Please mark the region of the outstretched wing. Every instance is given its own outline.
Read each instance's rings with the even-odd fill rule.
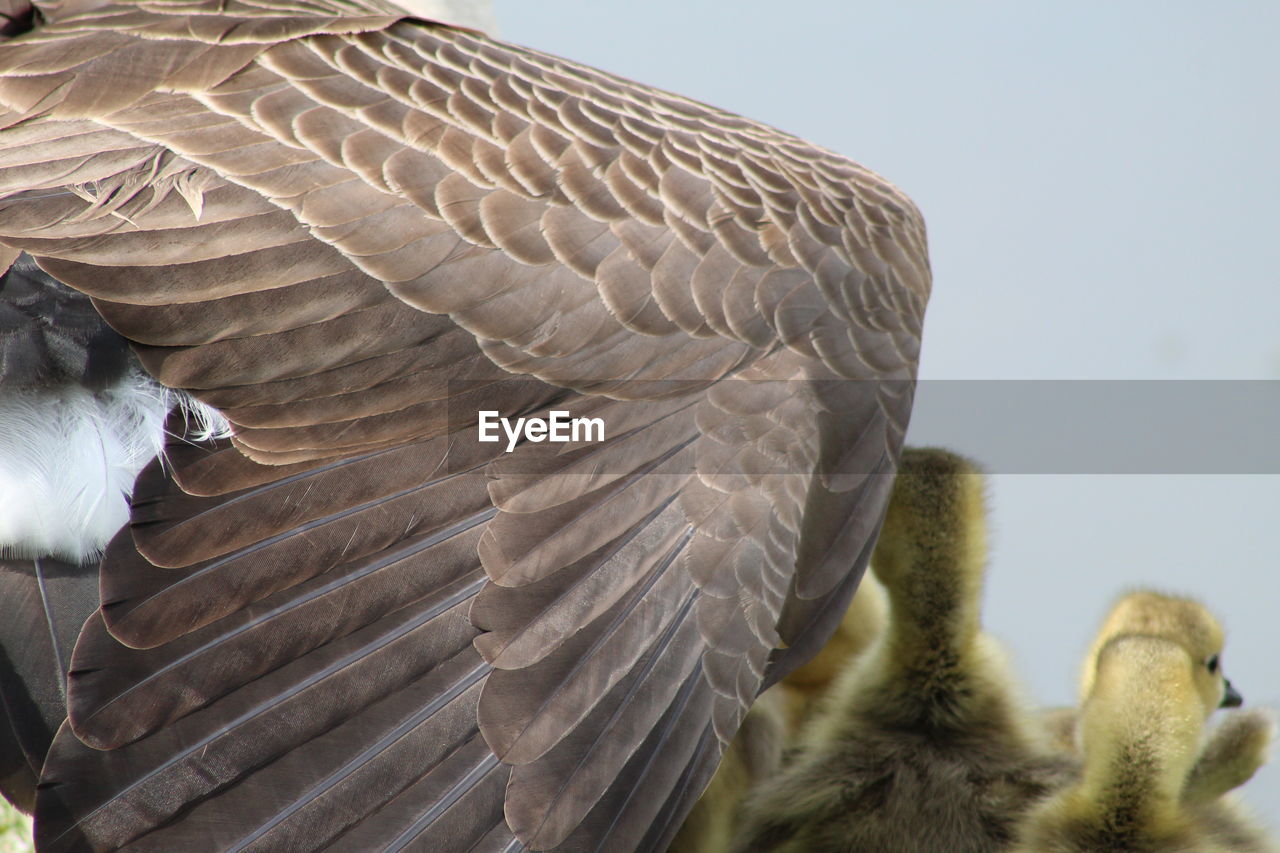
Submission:
[[[233,439],[175,443],[138,478],[131,518],[101,561],[103,607],[85,626],[72,661],[68,719],[45,765],[36,821],[40,849],[219,850],[615,850],[664,848],[762,684],[826,638],[856,584],[878,525],[908,414],[928,279],[922,221],[898,190],[855,164],[746,119],[473,33],[338,4],[150,1],[74,14],[0,46],[0,243],[29,252],[53,276],[87,293],[157,379],[221,410],[235,427]],[[564,411],[603,422],[604,439],[561,443],[477,441],[478,411],[530,417]]]

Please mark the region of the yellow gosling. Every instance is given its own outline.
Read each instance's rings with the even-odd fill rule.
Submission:
[[[788,732],[796,733],[821,704],[842,672],[870,647],[883,631],[887,618],[888,603],[884,587],[869,571],[862,580],[846,614],[831,639],[812,660],[789,675],[770,690],[782,694],[787,716]]]
[[[982,478],[971,462],[943,450],[906,450],[872,565],[889,598],[889,619],[881,639],[836,683],[828,706],[814,719],[793,762],[747,800],[733,850],[820,853],[831,851],[984,853],[1008,848],[1017,818],[1034,802],[1069,779],[1074,768],[1069,758],[1053,752],[1038,722],[1025,712],[995,642],[981,632],[980,601],[986,558],[986,520]]]
[[[747,714],[735,738],[726,750],[713,778],[687,817],[668,849],[668,853],[719,853],[728,849],[735,829],[736,814],[740,804],[754,786],[776,773],[779,769],[787,736],[786,697],[775,687],[760,696]]]
[[[1135,590],[1121,597],[1111,608],[1103,622],[1082,668],[1082,696],[1087,697],[1092,688],[1097,655],[1110,640],[1123,635],[1146,635],[1168,640],[1180,645],[1198,665],[1194,668],[1196,685],[1208,704],[1220,707],[1240,706],[1242,698],[1223,673],[1224,632],[1220,623],[1204,605],[1194,599],[1150,590]],[[1209,734],[1189,774],[1181,798],[1184,804],[1201,809],[1206,819],[1218,820],[1218,814],[1227,814],[1226,823],[1244,822],[1237,807],[1221,797],[1249,780],[1266,761],[1274,726],[1270,712],[1253,709],[1231,712]],[[1076,737],[1076,713],[1074,709],[1057,709],[1045,713],[1045,719],[1061,749],[1078,752]]]
[[[1014,850],[1018,853],[1248,853],[1271,850],[1268,842],[1221,801],[1187,803],[1185,793],[1201,755],[1205,724],[1210,713],[1221,704],[1225,689],[1221,677],[1213,678],[1204,660],[1194,657],[1183,642],[1149,634],[1120,634],[1102,642],[1087,680],[1091,689],[1081,712],[1079,738],[1084,757],[1082,779],[1039,804],[1023,819]],[[1115,627],[1109,619],[1103,632]]]
[[[857,591],[834,635],[815,657],[758,698],[723,757],[715,776],[691,811],[668,850],[672,853],[721,853],[729,848],[740,803],[756,785],[774,775],[781,766],[783,753],[828,694],[839,674],[873,643],[884,627],[888,603],[882,586],[869,572],[861,581]]]
[[[1203,663],[1205,667],[1196,674],[1200,690],[1218,695],[1218,704],[1224,707],[1235,707],[1241,705],[1241,698],[1223,674],[1221,660],[1224,644],[1224,632],[1219,622],[1204,605],[1192,598],[1167,594],[1151,590],[1137,590],[1122,596],[1107,614],[1082,667],[1080,696],[1083,702],[1090,694],[1095,670],[1094,664],[1101,648],[1114,637],[1125,635],[1148,635],[1171,640],[1181,645],[1192,658]]]

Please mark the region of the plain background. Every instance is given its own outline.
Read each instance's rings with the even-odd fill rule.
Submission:
[[[1280,379],[1280,123],[1280,5],[1268,2],[1078,2],[1073,4],[900,2],[697,2],[693,0],[495,0],[500,36],[749,115],[847,155],[888,177],[913,196],[928,221],[934,280],[921,376],[928,379]],[[1250,704],[1280,705],[1280,476],[996,474],[990,486],[994,530],[986,625],[1007,644],[1035,702],[1073,703],[1078,661],[1109,602],[1124,588],[1153,585],[1198,596],[1218,613],[1230,631],[1224,666]],[[1272,765],[1245,787],[1246,799],[1274,830],[1280,830],[1280,766]],[[1080,411],[1079,418],[1106,423],[1107,411]]]

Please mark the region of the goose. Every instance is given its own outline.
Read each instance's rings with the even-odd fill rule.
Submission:
[[[1201,755],[1204,725],[1209,715],[1222,702],[1222,682],[1181,643],[1166,637],[1143,633],[1125,633],[1107,639],[1096,653],[1088,697],[1079,724],[1084,763],[1081,779],[1040,803],[1022,820],[1014,849],[1019,853],[1226,853],[1250,853],[1275,849],[1226,803],[1204,801],[1214,786],[1201,784],[1189,802],[1185,789]]]
[[[811,722],[796,756],[781,775],[748,798],[733,849],[740,851],[999,851],[1011,844],[1016,819],[1034,802],[1069,779],[1076,765],[1069,757],[1054,751],[1035,718],[1026,711],[995,642],[981,630],[980,599],[986,560],[986,523],[982,478],[973,462],[940,449],[906,449],[872,563],[872,570],[888,592],[888,628],[862,661],[840,677],[827,708]]]
[[[0,44],[0,245],[26,296],[4,314],[5,371],[41,351],[66,356],[21,392],[48,398],[93,427],[121,418],[133,426],[122,447],[159,449],[133,478],[127,504],[117,479],[104,479],[88,514],[15,487],[23,522],[1,542],[23,599],[4,598],[5,620],[27,620],[50,637],[42,690],[65,702],[65,722],[27,737],[28,765],[40,767],[34,806],[39,850],[664,850],[758,694],[812,656],[834,631],[855,589],[883,516],[911,406],[929,276],[923,219],[903,192],[860,165],[762,124],[474,31],[413,17],[379,0],[88,0],[60,3],[11,4]],[[57,611],[53,561],[97,583],[94,606]],[[111,388],[82,385],[91,362],[111,367]],[[18,721],[58,721],[46,704]],[[61,330],[64,312],[84,318],[83,329]],[[567,417],[583,434],[556,433]]]

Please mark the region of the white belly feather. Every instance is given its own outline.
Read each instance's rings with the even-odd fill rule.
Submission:
[[[136,476],[163,449],[165,417],[174,404],[188,402],[144,376],[135,374],[113,388],[96,394],[76,385],[35,391],[0,391],[0,555],[12,557],[55,556],[77,562],[95,558],[129,518],[129,500]],[[227,434],[227,424],[215,411],[191,402],[209,433]]]

